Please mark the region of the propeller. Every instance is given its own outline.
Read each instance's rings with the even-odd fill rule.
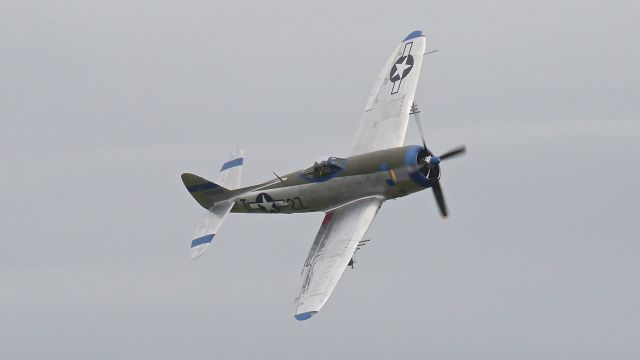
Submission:
[[[464,146],[460,146],[460,147],[453,149],[439,156],[440,160],[444,160],[448,158],[453,157],[464,154],[466,152],[466,148]]]
[[[424,150],[426,154],[424,160],[425,162],[424,167],[429,168],[429,174],[435,173],[437,175],[433,178],[428,179],[433,183],[431,187],[439,209],[441,216],[445,218],[448,216],[448,212],[442,189],[440,182],[440,172],[439,165],[441,161],[461,155],[463,155],[466,151],[465,146],[460,146],[446,152],[439,156],[435,156],[427,147],[419,116],[420,111],[419,110],[416,103],[414,102],[411,108],[410,114],[414,115],[416,122],[422,141]]]
[[[446,218],[448,215],[448,213],[441,186],[439,181],[440,180],[436,181],[432,187],[435,198],[442,217]]]
[[[416,120],[416,122],[422,141],[423,147],[427,153],[431,156],[433,156],[433,155],[427,147],[421,124],[419,117],[420,110],[418,108],[416,103],[414,102],[411,107],[410,114],[413,114]]]

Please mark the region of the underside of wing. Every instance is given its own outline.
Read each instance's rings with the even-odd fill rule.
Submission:
[[[191,259],[194,260],[204,254],[205,250],[209,247],[226,216],[230,211],[233,206],[233,202],[227,202],[214,205],[210,210],[206,212],[201,221],[198,225],[195,232],[194,238],[191,243]]]
[[[408,123],[410,110],[414,97],[422,63],[426,42],[425,38],[421,31],[414,31],[406,37],[393,52],[383,68],[373,88],[366,105],[352,148],[352,156],[368,152],[401,146],[403,145]]]
[[[319,311],[326,302],[337,284],[341,276],[351,259],[359,243],[363,238],[374,218],[383,200],[380,196],[372,196],[347,203],[331,211],[327,212],[310,251],[302,271],[302,287],[296,302],[296,320],[306,320]]]

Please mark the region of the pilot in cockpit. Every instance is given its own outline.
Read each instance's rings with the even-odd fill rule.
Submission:
[[[314,178],[320,178],[331,175],[337,172],[343,168],[346,160],[334,157],[330,157],[328,160],[319,162],[315,161],[313,166],[303,171],[303,175],[305,174]]]
[[[313,173],[314,177],[317,177],[315,178],[322,176],[322,172],[321,165],[317,163],[319,162],[314,162]]]

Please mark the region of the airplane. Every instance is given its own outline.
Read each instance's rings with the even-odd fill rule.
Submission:
[[[441,215],[446,218],[448,212],[440,183],[441,173],[440,162],[466,152],[462,146],[437,156],[427,147],[414,98],[426,45],[425,36],[422,31],[414,31],[404,38],[387,60],[367,101],[349,156],[345,158],[330,157],[307,168],[284,175],[256,185],[239,188],[244,160],[243,150],[237,149],[228,161],[222,164],[217,182],[212,182],[193,174],[185,173],[180,176],[186,188],[196,201],[207,211],[191,243],[191,258],[195,259],[201,256],[210,245],[228,213],[269,214],[284,214],[320,212],[326,213],[301,271],[302,282],[301,289],[296,299],[295,320],[305,320],[311,318],[324,306],[347,267],[353,267],[355,251],[366,243],[365,234],[384,201],[401,197],[431,188]],[[414,115],[423,144],[403,146],[410,115]]]

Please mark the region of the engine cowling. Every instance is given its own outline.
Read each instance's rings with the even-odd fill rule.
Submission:
[[[437,181],[440,177],[440,171],[438,165],[434,166],[433,161],[435,157],[430,156],[429,152],[423,147],[415,145],[416,146],[409,146],[406,151],[405,156],[405,163],[410,169],[409,177],[417,184],[424,187],[430,187],[434,181]]]

